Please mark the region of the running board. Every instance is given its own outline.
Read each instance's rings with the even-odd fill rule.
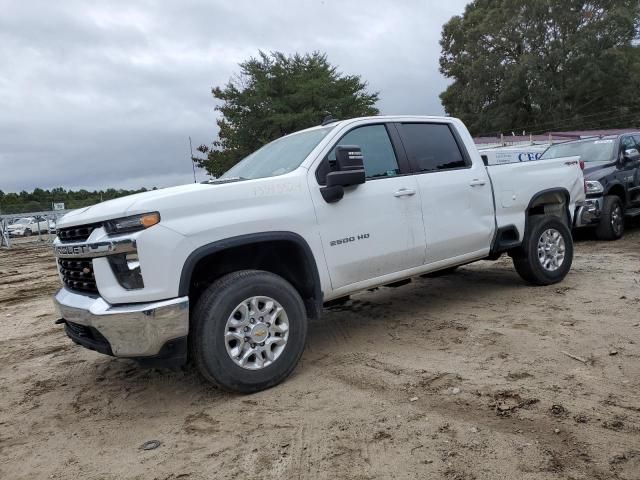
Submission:
[[[409,278],[407,279],[406,279],[398,281],[383,285],[383,286],[387,287],[394,288],[400,287],[408,284],[411,283],[411,279]]]

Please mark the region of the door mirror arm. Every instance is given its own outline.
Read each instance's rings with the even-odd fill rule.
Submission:
[[[326,186],[320,189],[321,194],[324,200],[328,203],[333,203],[337,202],[343,198],[344,194],[344,187],[339,185],[335,186]]]

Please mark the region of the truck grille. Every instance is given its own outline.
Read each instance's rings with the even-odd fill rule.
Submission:
[[[61,242],[65,242],[84,241],[88,239],[88,238],[95,229],[103,225],[99,223],[94,224],[90,224],[66,228],[60,228],[58,231],[58,237]]]
[[[73,260],[59,259],[58,262],[63,281],[66,287],[72,290],[93,293],[98,293],[91,259],[83,259]]]

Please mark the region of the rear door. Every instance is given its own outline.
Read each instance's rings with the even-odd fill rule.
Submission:
[[[489,252],[495,225],[493,197],[489,176],[482,162],[472,162],[462,140],[453,126],[447,123],[420,123],[410,122],[396,124],[399,133],[413,172],[420,190],[427,245],[427,264],[461,258],[480,258]]]

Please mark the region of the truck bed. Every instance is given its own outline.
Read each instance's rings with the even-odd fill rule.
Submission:
[[[516,227],[521,239],[525,228],[526,210],[535,205],[535,201],[543,194],[553,195],[557,192],[565,193],[570,200],[567,206],[570,226],[572,223],[576,205],[585,199],[583,177],[578,157],[565,157],[553,159],[491,165],[486,167],[493,186],[496,212],[496,223],[498,228],[512,225]]]

